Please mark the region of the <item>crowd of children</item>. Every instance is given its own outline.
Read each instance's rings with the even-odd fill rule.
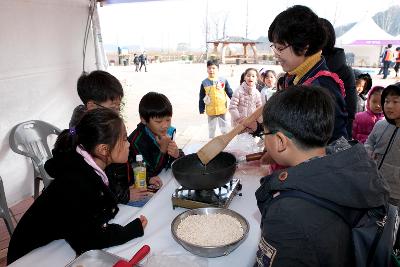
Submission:
[[[346,89],[340,77],[329,70],[322,52],[327,24],[308,8],[303,6],[294,6],[284,11],[273,20],[268,32],[272,50],[285,72],[278,77],[273,70],[249,68],[242,73],[239,87],[233,92],[227,79],[218,76],[219,64],[217,60],[208,60],[207,65],[208,77],[201,82],[199,97],[199,112],[208,116],[209,138],[214,138],[217,123],[222,133],[229,131],[225,113],[230,113],[232,127],[238,125],[258,108],[264,105],[263,113],[254,126],[246,125],[248,132],[262,131],[265,154],[263,160],[278,166],[272,174],[261,179],[261,185],[255,194],[262,218],[261,223],[262,232],[256,259],[256,266],[296,266],[300,263],[306,266],[353,266],[355,261],[351,240],[351,229],[339,216],[304,199],[284,196],[286,191],[297,191],[330,201],[352,212],[356,209],[366,209],[390,204],[400,207],[400,138],[398,132],[400,125],[400,83],[387,86],[372,86],[372,80],[369,74],[355,72],[354,88],[357,93],[357,112],[354,119],[350,117],[352,132],[348,131],[348,114],[346,110]],[[133,205],[142,204],[153,194],[148,189],[135,187],[133,165],[140,154],[146,165],[146,183],[156,189],[164,186],[158,174],[170,167],[174,160],[185,155],[174,140],[176,130],[171,124],[174,109],[166,95],[151,91],[142,97],[138,105],[139,115],[137,127],[129,136],[119,112],[124,94],[121,83],[105,70],[82,74],[77,83],[77,91],[82,103],[73,112],[69,127],[59,135],[53,151],[53,158],[46,162],[45,169],[55,179],[42,193],[20,220],[11,239],[6,260],[11,263],[34,249],[57,239],[65,239],[78,254],[91,249],[99,249],[120,244],[142,235],[148,222],[146,217],[141,216],[124,226],[108,223],[118,212],[118,203]],[[353,139],[358,143],[328,154],[328,144],[340,138]]]

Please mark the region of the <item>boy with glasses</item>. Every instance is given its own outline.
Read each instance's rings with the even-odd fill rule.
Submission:
[[[355,266],[351,228],[339,215],[308,200],[287,194],[299,192],[329,201],[342,206],[350,213],[356,215],[359,209],[366,209],[380,206],[388,202],[388,185],[378,173],[375,164],[361,144],[357,144],[339,152],[327,155],[326,147],[334,126],[334,103],[330,94],[326,89],[313,86],[293,86],[285,90],[277,92],[269,100],[263,111],[264,143],[269,155],[276,163],[287,167],[261,179],[261,185],[255,193],[258,207],[261,213],[261,238],[258,248],[255,266],[323,266],[327,267],[348,266]]]
[[[121,103],[124,94],[122,86],[118,79],[109,73],[101,70],[97,70],[90,73],[84,72],[79,78],[77,82],[77,91],[79,96],[83,103],[83,104],[77,106],[74,110],[69,124],[69,128],[73,128],[79,121],[82,118],[86,111],[101,107],[102,108],[108,108],[118,112],[120,111]]]

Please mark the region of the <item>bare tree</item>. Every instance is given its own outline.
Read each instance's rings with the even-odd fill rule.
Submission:
[[[218,39],[219,37],[219,32],[220,28],[219,30],[220,22],[220,17],[216,16],[213,16],[212,21],[213,25],[214,35],[215,39]]]
[[[226,32],[227,30],[227,23],[229,16],[229,12],[226,12],[223,19],[223,25],[222,32],[223,38],[226,38],[227,36]]]

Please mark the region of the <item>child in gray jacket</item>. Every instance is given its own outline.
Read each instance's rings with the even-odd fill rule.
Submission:
[[[381,97],[381,103],[386,120],[383,120],[376,123],[365,144],[365,147],[370,154],[372,158],[376,160],[379,170],[390,186],[390,197],[389,202],[394,205],[400,207],[400,137],[397,129],[400,127],[400,83],[396,83],[385,88]]]

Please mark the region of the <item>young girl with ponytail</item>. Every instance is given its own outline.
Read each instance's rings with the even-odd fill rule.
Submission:
[[[9,264],[33,250],[58,239],[65,239],[78,255],[92,249],[100,249],[124,243],[132,239],[143,235],[147,220],[143,215],[124,226],[108,222],[119,212],[116,198],[109,188],[109,182],[104,170],[106,166],[112,163],[127,163],[129,147],[125,126],[119,115],[110,109],[99,108],[86,112],[75,128],[64,130],[57,139],[53,152],[53,158],[48,160],[45,164],[46,172],[55,179],[41,194],[23,216],[17,226],[11,238],[8,250],[7,260]]]

